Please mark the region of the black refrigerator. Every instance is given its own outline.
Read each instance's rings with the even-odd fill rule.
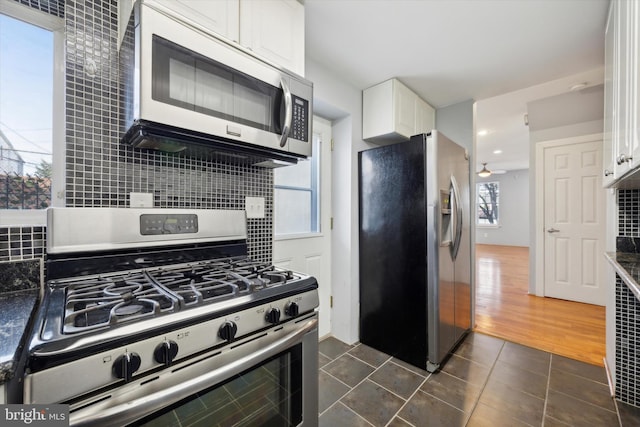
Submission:
[[[379,147],[359,153],[359,240],[360,342],[430,372],[435,372],[471,327],[472,299],[471,295],[470,198],[470,172],[468,155],[465,149],[434,129],[432,133],[413,136],[409,141]]]

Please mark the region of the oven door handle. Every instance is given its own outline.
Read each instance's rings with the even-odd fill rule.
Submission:
[[[70,426],[87,426],[91,425],[110,426],[121,426],[126,425],[154,412],[166,407],[172,403],[179,401],[193,394],[197,391],[211,387],[232,376],[241,373],[262,361],[277,355],[301,342],[306,334],[317,327],[318,319],[314,318],[306,322],[299,328],[273,343],[256,352],[241,358],[220,368],[190,380],[134,400],[108,408],[103,409],[94,407],[86,411],[80,410],[70,413]]]

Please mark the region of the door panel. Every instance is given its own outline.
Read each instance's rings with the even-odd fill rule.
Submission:
[[[602,279],[604,242],[604,204],[601,173],[602,153],[602,141],[592,141],[544,148],[544,210],[545,214],[544,295],[552,297],[593,304],[604,305],[605,297]]]
[[[313,153],[314,156],[320,155],[320,232],[288,239],[274,239],[273,252],[273,261],[275,265],[314,276],[318,280],[320,305],[319,328],[319,337],[331,333],[331,224],[331,124],[327,121],[314,117],[313,126],[314,133],[313,138],[320,138],[321,153]]]

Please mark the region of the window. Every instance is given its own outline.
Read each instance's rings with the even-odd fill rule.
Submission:
[[[499,182],[483,182],[481,183],[477,183],[477,224],[481,226],[499,226]]]
[[[8,14],[0,14],[0,209],[5,210],[2,214],[4,224],[16,223],[10,218],[20,218],[20,224],[29,223],[32,217],[36,223],[43,223],[44,215],[39,213],[33,217],[24,213],[44,209],[57,203],[51,198],[56,184],[63,185],[64,169],[54,161],[54,147],[64,143],[64,109],[62,99],[63,81],[61,64],[63,60],[63,20],[17,3],[2,9]]]
[[[319,170],[321,143],[319,134],[313,133],[313,155],[308,159],[299,161],[297,165],[284,167],[274,170],[274,218],[276,235],[285,235],[315,233],[320,233]]]

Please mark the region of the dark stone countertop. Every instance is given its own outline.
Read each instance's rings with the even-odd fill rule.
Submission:
[[[623,281],[636,297],[640,300],[640,253],[628,252],[608,252],[605,255]]]
[[[22,261],[0,262],[0,384],[4,383],[13,377],[21,352],[26,340],[26,332],[30,329],[32,316],[38,303],[42,285],[42,259],[31,259]]]
[[[0,294],[0,385],[13,377],[17,361],[26,338],[25,333],[29,328],[32,314],[37,304],[39,291],[35,289],[26,289],[28,290],[15,291],[8,293]]]

